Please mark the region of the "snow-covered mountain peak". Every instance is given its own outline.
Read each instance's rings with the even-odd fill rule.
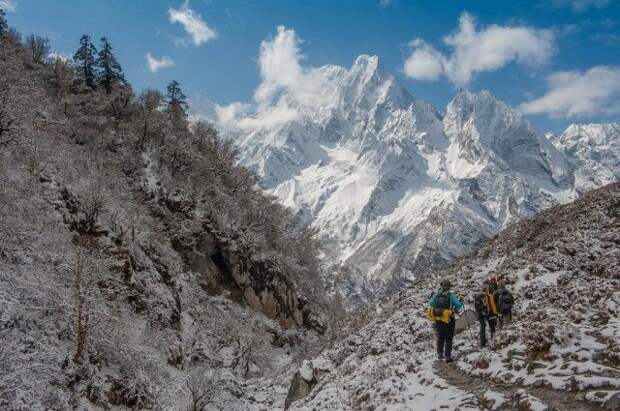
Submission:
[[[388,109],[404,109],[414,101],[413,97],[389,74],[385,72],[377,56],[362,55],[357,57],[350,69],[341,70],[330,86],[336,90],[335,94],[339,96],[338,105],[344,118],[355,121],[377,110],[379,105]]]
[[[592,123],[588,124],[571,124],[559,137],[561,142],[565,144],[596,144],[594,145],[619,143],[620,133],[620,123]]]
[[[582,149],[589,161],[570,161],[564,144],[539,134],[524,116],[487,91],[473,92],[461,89],[449,104],[443,116],[431,105],[415,99],[384,69],[376,56],[361,55],[349,69],[338,66],[326,66],[312,69],[313,81],[319,76],[322,96],[329,96],[322,105],[305,107],[291,105],[299,114],[277,126],[243,130],[239,138],[242,163],[258,173],[262,186],[318,229],[326,246],[326,261],[340,265],[335,271],[342,275],[336,282],[350,295],[364,298],[400,287],[405,282],[470,251],[475,245],[509,225],[550,206],[573,200],[582,186],[595,187],[619,176],[620,158],[606,155],[606,162],[594,177],[577,178],[584,167],[593,170],[603,148],[611,144],[600,144],[601,150]],[[276,104],[264,110],[278,111],[281,107]],[[576,178],[589,184],[573,185]]]
[[[572,124],[560,135],[553,134],[548,137],[555,147],[559,149],[568,159],[575,171],[575,187],[578,192],[584,192],[618,180],[620,179],[620,123],[607,123],[605,124]]]
[[[491,164],[504,170],[511,170],[546,179],[551,177],[555,185],[566,178],[568,173],[568,164],[557,150],[546,138],[535,130],[529,121],[516,111],[487,91],[475,92],[460,90],[448,106],[444,122],[446,134],[455,146],[452,151],[456,156],[473,164],[487,165]]]
[[[379,86],[386,81],[392,80],[392,76],[385,71],[378,56],[360,55],[355,60],[347,73],[348,77],[348,82],[347,86],[359,89],[366,89],[370,91],[375,87]]]
[[[367,75],[367,76],[371,76],[376,73],[379,75],[384,75],[384,71],[382,67],[378,56],[374,55],[370,55],[362,54],[356,58],[351,68],[351,73],[363,73]]]
[[[475,131],[469,137],[475,137],[480,141],[487,144],[493,144],[512,136],[505,132],[509,129],[517,129],[532,137],[537,134],[526,119],[518,112],[514,110],[487,91],[473,92],[465,90],[460,90],[452,101],[448,104],[446,115],[448,126],[454,126]]]

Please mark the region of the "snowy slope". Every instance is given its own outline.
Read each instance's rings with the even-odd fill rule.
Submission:
[[[574,203],[549,209],[504,231],[473,254],[407,290],[383,305],[381,314],[358,332],[323,352],[318,358],[307,362],[294,378],[289,393],[288,405],[295,410],[313,410],[386,409],[390,410],[445,409],[480,410],[620,410],[620,323],[617,318],[620,313],[620,184],[616,183],[588,193]],[[515,297],[514,323],[500,330],[487,348],[480,350],[477,339],[478,325],[476,319],[469,327],[463,321],[463,330],[455,338],[455,363],[450,365],[437,361],[434,352],[434,334],[431,323],[424,319],[424,309],[429,294],[436,288],[440,278],[447,277],[455,284],[454,290],[463,296],[466,307],[473,307],[473,294],[479,292],[481,283],[490,275],[503,275]],[[309,387],[304,391],[297,389],[303,380]]]
[[[618,180],[620,176],[620,124],[616,123],[608,124],[587,124],[581,125],[575,124],[570,126],[559,136],[554,135],[549,138],[558,148],[564,152],[575,168],[575,186],[578,191],[584,192]]]
[[[610,157],[598,167],[599,154],[612,142],[587,149],[590,143],[580,143],[585,154],[570,156],[566,148],[571,140],[579,142],[579,136],[573,133],[551,141],[539,133],[519,114],[487,92],[473,93],[460,90],[443,115],[429,105],[413,98],[392,76],[384,72],[377,56],[363,56],[357,58],[351,68],[327,66],[314,69],[313,74],[320,78],[319,104],[304,104],[284,90],[272,104],[273,111],[285,107],[299,114],[286,121],[249,127],[227,126],[226,133],[239,143],[242,163],[255,171],[262,179],[262,186],[319,229],[324,241],[327,261],[339,265],[335,280],[348,296],[363,300],[396,290],[417,276],[467,253],[483,240],[509,225],[550,206],[572,200],[585,188],[592,188],[615,179],[620,171],[616,157]],[[605,128],[597,138],[604,141]],[[592,177],[587,170],[597,170]]]

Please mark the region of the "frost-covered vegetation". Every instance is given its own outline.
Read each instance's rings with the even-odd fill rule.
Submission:
[[[314,233],[300,224],[286,209],[257,189],[255,176],[235,164],[235,150],[207,123],[188,123],[185,98],[178,82],[171,83],[165,96],[153,89],[136,94],[127,83],[109,42],[103,37],[99,52],[88,36],[83,36],[73,60],[49,55],[49,41],[37,36],[22,37],[8,27],[1,13],[0,36],[0,340],[0,409],[20,410],[51,409],[234,409],[277,408],[284,397],[292,371],[301,358],[317,352],[324,340],[329,302],[322,292]]]
[[[265,410],[289,408],[313,410],[446,409],[591,410],[620,408],[620,265],[620,185],[616,183],[587,194],[571,205],[556,207],[508,228],[474,253],[441,272],[417,278],[413,288],[401,290],[392,300],[345,313],[340,295],[331,300],[325,294],[315,233],[259,188],[255,175],[237,164],[235,147],[206,122],[188,122],[186,98],[178,82],[170,82],[165,95],[154,89],[136,93],[127,82],[109,40],[102,38],[98,49],[85,34],[72,60],[51,54],[48,39],[32,35],[23,39],[10,29],[0,11],[0,410],[122,409],[203,410]],[[448,276],[471,307],[471,297],[488,275],[503,275],[517,300],[513,319],[484,350],[479,349],[476,334],[460,321],[454,367],[435,361],[432,328],[422,315],[436,278]],[[592,125],[586,130],[600,143],[580,148],[570,167],[582,167],[583,190],[613,180],[613,159],[594,167],[594,160],[611,145]],[[580,130],[559,138],[581,147]],[[472,183],[471,196],[481,194]],[[450,233],[467,233],[456,226]]]

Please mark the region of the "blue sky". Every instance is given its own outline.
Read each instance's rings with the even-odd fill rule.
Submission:
[[[465,1],[449,0],[343,0],[339,1],[227,0],[193,0],[189,2],[156,0],[0,0],[0,5],[7,9],[10,24],[24,34],[33,33],[49,36],[54,51],[72,55],[82,34],[87,32],[97,39],[104,35],[109,38],[131,83],[138,89],[153,87],[161,89],[172,79],[178,80],[189,98],[205,98],[223,106],[237,101],[250,103],[265,74],[258,65],[261,42],[276,44],[277,26],[282,25],[292,32],[303,57],[299,62],[304,69],[329,64],[349,66],[359,54],[377,54],[385,69],[397,77],[415,97],[429,101],[442,111],[460,86],[474,90],[487,89],[512,106],[520,108],[542,130],[558,130],[573,122],[620,120],[620,0]],[[160,64],[154,73],[147,64],[147,53]]]

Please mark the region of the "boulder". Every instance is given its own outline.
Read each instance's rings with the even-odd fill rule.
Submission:
[[[455,333],[458,334],[464,331],[470,326],[473,332],[475,332],[475,327],[477,323],[477,315],[475,311],[468,308],[456,321],[455,329]]]
[[[288,409],[291,404],[296,401],[305,397],[310,393],[316,382],[314,380],[308,381],[304,378],[303,374],[299,369],[295,374],[292,380],[285,402],[285,409]]]
[[[328,373],[333,369],[333,364],[328,360],[324,358],[319,358],[312,361],[304,361],[301,367],[296,372],[292,380],[285,402],[285,409],[288,409],[291,404],[296,401],[305,398],[312,390],[323,376]]]
[[[605,401],[603,405],[606,410],[620,410],[620,392],[616,392],[618,393],[613,394],[610,398]]]

